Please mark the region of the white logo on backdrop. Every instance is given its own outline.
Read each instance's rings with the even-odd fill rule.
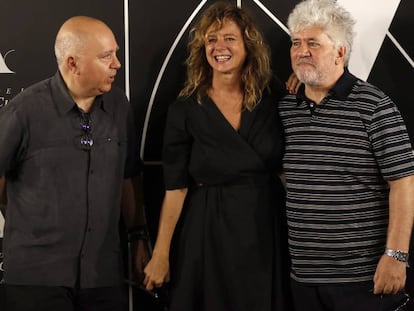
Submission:
[[[8,54],[15,51],[16,50],[11,50],[6,53],[5,53],[4,57],[0,52],[0,74],[3,73],[9,74],[11,73],[15,73],[15,72],[9,69],[6,63],[6,58]]]

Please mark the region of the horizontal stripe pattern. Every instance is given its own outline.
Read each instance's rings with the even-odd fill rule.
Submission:
[[[378,260],[384,250],[388,220],[388,186],[386,181],[414,174],[414,158],[408,134],[400,113],[394,103],[378,89],[368,83],[357,79],[347,99],[339,99],[334,96],[328,97],[312,110],[309,103],[289,94],[279,103],[279,110],[286,134],[286,150],[284,161],[287,185],[287,213],[289,233],[289,245],[292,262],[292,277],[300,282],[326,284],[372,280]]]

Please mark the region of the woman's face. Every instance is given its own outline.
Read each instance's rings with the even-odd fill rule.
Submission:
[[[213,70],[213,74],[239,74],[243,67],[247,54],[242,34],[240,29],[236,23],[230,20],[224,22],[222,28],[218,29],[210,28],[205,37],[205,45],[206,57]]]

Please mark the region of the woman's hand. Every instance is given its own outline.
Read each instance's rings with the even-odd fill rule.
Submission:
[[[146,289],[150,291],[155,287],[161,287],[164,282],[169,282],[169,260],[168,256],[162,255],[157,255],[155,252],[147,265],[144,270],[145,277],[143,283]]]
[[[296,94],[301,84],[301,83],[297,77],[294,72],[289,76],[289,77],[286,83],[285,82],[286,90],[291,94]]]

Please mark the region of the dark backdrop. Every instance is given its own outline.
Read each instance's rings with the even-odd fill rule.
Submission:
[[[142,155],[145,162],[144,179],[146,209],[152,236],[155,235],[163,193],[161,159],[162,138],[167,107],[175,98],[184,81],[184,63],[186,52],[187,29],[183,26],[191,26],[193,22],[190,18],[198,7],[201,11],[212,1],[176,0],[172,1],[158,0],[146,1],[130,0],[128,15],[130,23],[128,36],[130,44],[129,55],[130,65],[129,90],[131,102],[136,109],[139,122],[139,132],[143,131]],[[23,89],[35,82],[53,75],[56,70],[53,48],[56,33],[61,23],[72,15],[90,15],[104,20],[114,31],[120,47],[119,55],[121,62],[125,64],[124,2],[119,0],[76,0],[68,1],[38,0],[2,0],[0,22],[0,108],[11,98]],[[378,86],[395,100],[399,107],[408,126],[410,137],[414,142],[414,108],[410,94],[414,75],[412,59],[414,58],[414,39],[412,32],[414,25],[414,2],[410,0],[401,0],[389,29],[407,55],[408,60],[386,35],[367,80]],[[275,74],[284,82],[291,71],[289,57],[289,38],[285,31],[275,23],[274,18],[285,24],[288,13],[298,1],[286,0],[264,0],[262,1],[240,1],[241,5],[251,11],[259,23],[272,50],[272,64]],[[124,67],[117,76],[116,84],[125,87]],[[375,14],[385,0],[380,0],[378,5],[365,13],[367,15]],[[361,0],[342,0],[343,3],[357,3]],[[193,15],[194,19],[199,16],[199,12]],[[0,238],[0,258],[1,256],[1,236]],[[262,9],[266,8],[271,16]],[[6,73],[8,68],[12,73]]]

